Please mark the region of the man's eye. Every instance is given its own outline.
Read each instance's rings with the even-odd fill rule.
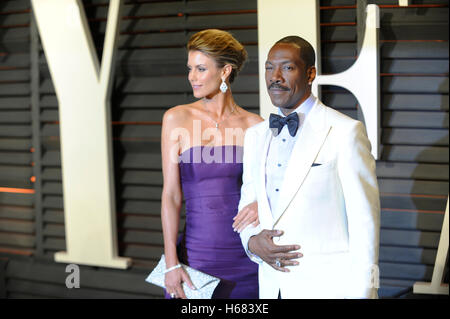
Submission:
[[[271,70],[274,68],[267,66],[264,68],[267,70]]]
[[[293,67],[291,66],[285,66],[284,69],[286,70],[290,70],[288,71],[293,70]]]

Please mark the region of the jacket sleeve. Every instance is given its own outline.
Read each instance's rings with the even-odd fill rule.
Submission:
[[[378,275],[379,236],[380,224],[380,205],[379,192],[376,174],[376,164],[371,152],[371,146],[362,123],[356,121],[343,139],[343,144],[339,151],[338,160],[338,171],[344,195],[349,238],[349,248],[350,252],[352,280],[348,283],[346,295],[350,298],[376,298],[379,280]]]
[[[252,166],[255,166],[252,149],[254,145],[254,135],[255,133],[250,127],[246,132],[244,140],[243,165],[243,172],[240,203],[239,201],[238,211],[240,211],[249,204],[257,200],[255,186],[253,180]],[[240,232],[241,241],[245,251],[250,259],[254,262],[259,264],[263,262],[259,257],[251,253],[248,248],[248,242],[251,237],[260,233],[261,231],[260,225],[256,226],[256,227],[251,224]]]

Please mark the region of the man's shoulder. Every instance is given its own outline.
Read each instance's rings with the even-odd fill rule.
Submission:
[[[264,120],[264,121],[258,123],[252,126],[247,129],[247,134],[255,134],[253,133],[259,134],[264,133],[268,128],[269,127],[268,120]]]
[[[321,102],[320,101],[321,106],[326,110],[326,118],[328,123],[335,128],[339,128],[344,130],[348,130],[358,125],[363,124],[358,120],[354,119],[347,115],[331,107],[327,106]]]

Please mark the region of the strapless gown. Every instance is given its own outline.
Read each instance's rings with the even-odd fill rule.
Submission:
[[[238,212],[243,167],[242,162],[243,148],[239,146],[228,145],[215,147],[199,146],[190,148],[181,154],[179,163],[181,183],[185,201],[186,213],[186,222],[184,234],[178,245],[180,261],[196,269],[222,279],[220,283],[213,294],[213,298],[252,299],[258,299],[258,266],[248,258],[241,243],[239,234],[232,230],[233,218]]]

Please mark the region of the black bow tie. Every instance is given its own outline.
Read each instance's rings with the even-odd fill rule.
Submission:
[[[277,128],[278,130],[277,134],[278,134],[282,131],[283,126],[287,124],[290,135],[294,137],[296,134],[299,124],[299,120],[298,113],[294,111],[286,117],[283,117],[279,115],[275,114],[270,114],[269,123],[269,127],[272,128]]]

